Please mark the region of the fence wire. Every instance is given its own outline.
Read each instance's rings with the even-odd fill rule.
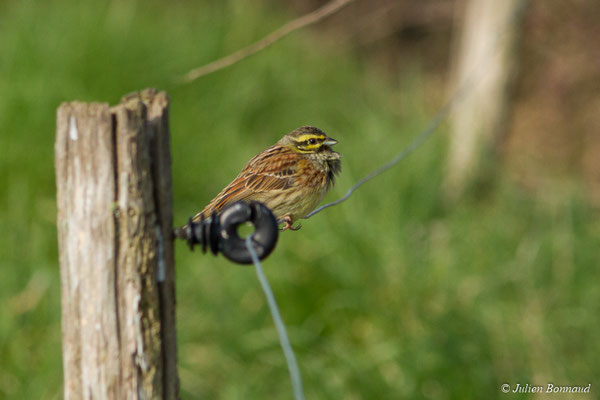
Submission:
[[[280,342],[287,364],[291,379],[293,394],[295,400],[304,400],[303,386],[300,372],[293,349],[290,344],[285,326],[278,309],[275,298],[263,270],[259,259],[251,241],[253,235],[249,235],[246,239],[246,244],[256,270],[257,275],[266,298],[275,325],[277,330]]]
[[[429,122],[425,128],[418,133],[409,145],[392,159],[367,175],[355,183],[346,193],[343,197],[319,207],[308,214],[303,218],[307,219],[322,211],[327,208],[337,205],[345,201],[360,187],[367,182],[389,170],[405,158],[411,154],[425,142],[440,126],[459,103],[466,98],[483,79],[487,70],[482,70],[486,62],[499,54],[496,50],[498,42],[519,19],[526,5],[527,0],[521,0],[514,12],[510,17],[508,22],[497,34],[490,42],[483,56],[478,61],[466,80],[462,83],[450,98],[439,110]]]

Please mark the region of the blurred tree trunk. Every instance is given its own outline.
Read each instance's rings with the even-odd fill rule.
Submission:
[[[452,93],[470,79],[476,84],[468,87],[470,91],[450,119],[450,137],[445,182],[445,195],[448,200],[453,201],[461,195],[467,185],[475,178],[479,176],[485,160],[492,156],[497,137],[503,125],[507,103],[508,88],[516,61],[516,55],[513,49],[519,26],[515,19],[522,0],[465,0],[463,16],[457,16],[457,20],[462,20],[462,28],[457,40],[452,81]]]

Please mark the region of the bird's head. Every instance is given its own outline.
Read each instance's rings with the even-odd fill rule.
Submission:
[[[319,154],[329,158],[339,159],[341,155],[330,148],[338,142],[336,140],[327,136],[323,131],[315,127],[309,126],[303,126],[285,135],[278,143],[285,146],[298,153],[305,154]]]

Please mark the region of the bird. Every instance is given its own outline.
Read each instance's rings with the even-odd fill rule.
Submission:
[[[209,218],[214,212],[218,214],[225,207],[237,201],[259,201],[266,205],[273,213],[279,224],[283,223],[282,232],[288,229],[294,231],[300,229],[301,225],[293,226],[296,221],[303,218],[317,207],[328,191],[335,183],[336,176],[341,173],[341,154],[331,149],[338,141],[328,136],[321,130],[313,126],[303,126],[283,136],[277,143],[254,156],[245,166],[233,181],[212,199],[204,209],[193,217],[194,222]]]

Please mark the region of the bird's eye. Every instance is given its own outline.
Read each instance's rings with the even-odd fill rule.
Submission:
[[[308,140],[308,144],[311,145],[317,144],[315,143],[317,142],[316,139],[312,138]]]

